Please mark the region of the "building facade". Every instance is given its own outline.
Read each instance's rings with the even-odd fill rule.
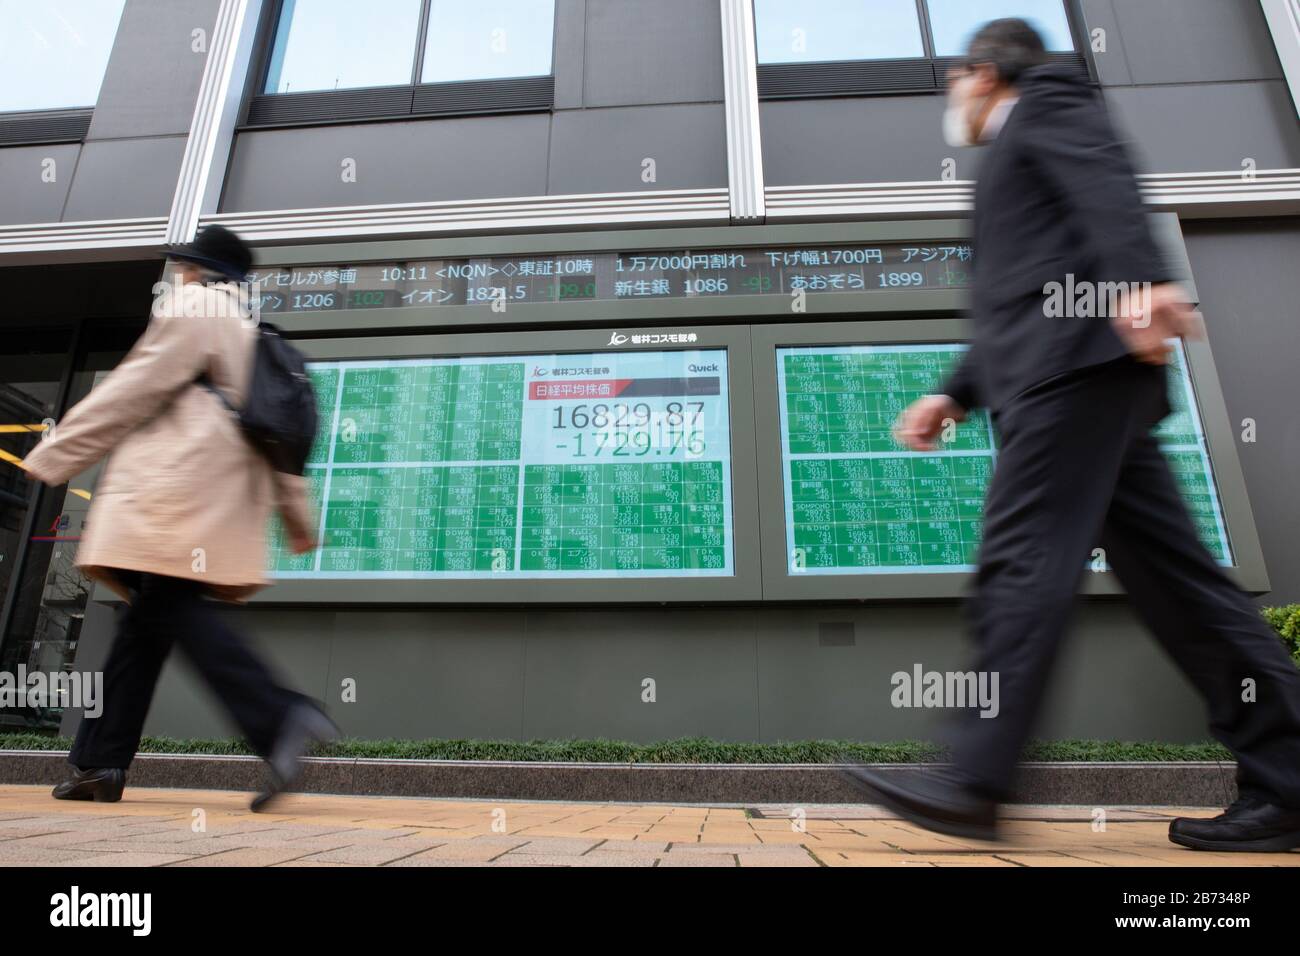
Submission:
[[[95,669],[106,655],[118,606],[71,563],[94,488],[94,471],[57,490],[34,486],[13,463],[130,348],[148,316],[163,246],[221,222],[255,244],[263,313],[309,354],[325,427],[310,465],[325,547],[304,560],[273,553],[277,585],[234,614],[294,684],[323,700],[347,734],[355,737],[900,740],[927,735],[935,714],[891,703],[893,673],[965,668],[961,607],[997,435],[977,417],[941,456],[908,456],[888,442],[888,418],[959,356],[971,249],[965,235],[979,151],[949,148],[941,137],[944,73],[978,23],[1007,14],[1032,18],[1056,57],[1096,84],[1133,149],[1156,228],[1204,312],[1209,338],[1178,353],[1176,417],[1161,434],[1210,545],[1263,605],[1300,601],[1300,551],[1294,497],[1300,434],[1294,411],[1300,245],[1300,5],[1296,0],[654,0],[375,0],[362,6],[337,0],[0,0],[9,46],[0,62],[0,397],[1,670]],[[1189,740],[1206,737],[1200,704],[1127,609],[1101,555],[1092,555],[1042,737]],[[230,728],[181,661],[169,663],[146,732],[176,736],[223,736]],[[6,710],[4,726],[75,729],[77,713]]]

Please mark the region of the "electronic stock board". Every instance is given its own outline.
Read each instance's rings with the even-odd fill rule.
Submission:
[[[902,410],[915,399],[938,392],[966,348],[958,343],[781,348],[777,350],[786,541],[792,571],[803,574],[941,573],[973,570],[981,535],[984,498],[997,456],[997,437],[986,411],[975,411],[937,450],[921,452],[907,450],[896,443],[890,429]],[[1225,520],[1182,346],[1175,350],[1169,378],[1172,413],[1158,427],[1156,437],[1177,478],[1203,542],[1221,564],[1233,563]]]
[[[299,557],[286,552],[280,532],[273,534],[273,571],[282,578],[475,578],[692,577],[733,575],[733,560],[728,362],[725,348],[613,353],[477,356],[310,363],[323,424],[306,472],[322,519],[321,549]]]

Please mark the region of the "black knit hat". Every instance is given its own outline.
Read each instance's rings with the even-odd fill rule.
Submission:
[[[193,242],[168,246],[161,253],[167,257],[192,262],[208,267],[236,281],[244,280],[252,264],[252,253],[247,244],[234,233],[221,225],[209,225],[202,229]]]

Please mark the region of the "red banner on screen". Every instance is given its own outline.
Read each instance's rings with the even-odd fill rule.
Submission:
[[[530,400],[559,400],[577,398],[611,398],[619,396],[632,383],[631,379],[610,380],[534,381],[530,383],[529,396]]]

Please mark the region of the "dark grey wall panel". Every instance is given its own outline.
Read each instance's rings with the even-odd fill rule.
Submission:
[[[219,0],[127,0],[87,138],[141,137],[188,133],[208,54],[192,52],[192,30],[204,29],[210,46]]]
[[[891,676],[898,670],[910,674],[918,663],[925,671],[966,671],[973,663],[972,649],[962,632],[961,619],[952,606],[885,606],[862,609],[820,608],[764,611],[758,645],[761,740],[825,738],[868,740],[931,739],[949,714],[940,709],[893,708]],[[1037,733],[1053,738],[1200,740],[1206,737],[1200,703],[1188,684],[1174,672],[1153,640],[1146,636],[1124,603],[1107,601],[1083,608],[1065,646],[1048,695],[1048,709]],[[819,638],[819,624],[851,624],[856,632],[852,644],[826,645]]]
[[[554,84],[553,103],[555,110],[582,107],[587,0],[556,0],[556,17],[554,38],[553,69]]]
[[[910,674],[917,662],[927,670],[967,669],[960,637],[960,618],[952,606],[909,606],[877,606],[869,609],[809,606],[797,609],[775,609],[765,612],[762,631],[758,641],[760,717],[764,740],[863,739],[885,740],[926,739],[938,725],[934,710],[893,708],[890,698],[892,674],[901,670]],[[841,631],[834,639],[822,641],[821,630],[826,624]]]
[[[723,100],[720,9],[717,0],[657,0],[653,3],[622,0],[588,0],[584,61],[585,83],[584,105],[607,106]]]
[[[235,211],[537,195],[545,193],[548,117],[544,114],[512,115],[245,131],[238,135],[221,207],[224,212]],[[347,157],[357,162],[357,182],[343,183],[341,163]]]
[[[506,613],[417,611],[339,612],[335,617],[329,679],[322,696],[344,723],[347,734],[370,739],[395,736],[395,726],[409,727],[409,737],[516,739],[524,730],[522,715],[525,697],[525,617],[519,613]],[[342,680],[353,678],[357,693],[355,703],[341,703]]]
[[[727,186],[724,110],[721,104],[688,105],[557,111],[553,118],[548,189],[549,194],[585,193]],[[656,182],[642,182],[642,160],[647,157],[656,160]]]
[[[890,675],[919,663],[927,670],[966,670],[972,659],[957,605],[856,607],[570,610],[353,611],[242,609],[233,615],[292,685],[325,701],[346,735],[363,738],[612,738],[645,742],[690,735],[769,742],[811,738],[877,741],[930,738],[944,714],[934,710],[893,708]],[[1053,739],[1076,738],[1199,740],[1207,738],[1200,702],[1121,602],[1093,602],[1081,609],[1054,678],[1039,735]],[[171,736],[220,736],[231,732],[224,716],[180,658],[167,664],[146,732]],[[112,614],[99,607],[88,616],[79,666],[98,666],[111,629]],[[824,645],[817,629],[821,622],[852,623],[857,633],[852,644]],[[340,703],[340,680],[357,678],[357,703]],[[643,679],[655,680],[655,702],[642,701]]]
[[[1292,168],[1300,166],[1300,127],[1286,86],[1280,81],[1117,88],[1105,92],[1120,126],[1136,136],[1141,167],[1150,172],[1182,172],[1241,169],[1243,158],[1253,158],[1258,169]]]
[[[77,144],[51,144],[26,147],[13,146],[0,149],[0,224],[55,222],[59,220],[71,184],[81,146]],[[54,183],[42,180],[43,163],[46,158],[54,159]]]
[[[1257,0],[1118,0],[1113,4],[1133,84],[1150,84],[1227,81],[1281,78],[1281,69],[1262,9]]]
[[[793,185],[822,183],[939,180],[944,157],[957,159],[957,179],[973,178],[978,171],[978,150],[950,148],[943,142],[939,128],[945,100],[938,96],[906,96],[767,101],[760,104],[765,175],[770,185]],[[1278,80],[1224,84],[1108,88],[1106,96],[1121,135],[1132,142],[1140,172],[1180,172],[1240,169],[1243,158],[1254,158],[1259,169],[1300,167],[1300,131],[1286,86]]]
[[[760,102],[764,174],[769,185],[793,185],[889,181],[940,181],[944,158],[952,157],[957,161],[956,178],[973,179],[977,169],[978,149],[954,149],[944,143],[940,129],[945,100],[937,95],[891,97],[850,97],[816,100],[781,100]]]
[[[170,211],[186,141],[184,135],[155,138],[89,141],[82,148],[63,218],[67,221],[164,216]]]
[[[1257,441],[1237,445],[1273,590],[1261,603],[1278,604],[1300,601],[1300,538],[1295,534],[1300,510],[1296,503],[1297,477],[1300,473],[1300,421],[1296,413],[1296,363],[1300,353],[1300,317],[1294,275],[1300,256],[1300,218],[1246,222],[1186,221],[1182,226],[1230,419],[1240,437],[1243,419],[1252,418],[1257,422]]]
[[[540,612],[528,614],[528,639],[525,735],[529,737],[559,738],[599,736],[646,741],[686,736],[704,736],[723,739],[757,739],[757,713],[755,635],[761,624],[759,612],[710,609],[647,611],[615,613],[596,611]],[[654,680],[654,702],[642,701],[643,680]]]
[[[1093,604],[1076,617],[1049,682],[1047,697],[1049,702],[1035,735],[1043,739],[1157,740],[1175,742],[1197,742],[1211,739],[1203,702],[1192,686],[1137,619],[1125,600]]]
[[[230,625],[248,636],[255,648],[269,663],[276,678],[285,685],[319,698],[326,694],[332,637],[333,613],[305,614],[273,610],[252,612],[246,607],[229,607],[222,611]],[[145,725],[145,734],[181,738],[188,737],[241,736],[218,700],[178,649],[167,664],[164,679]],[[97,627],[94,640],[103,640]]]
[[[1096,29],[1104,30],[1105,50],[1092,50],[1091,55],[1096,66],[1098,77],[1103,86],[1126,85],[1133,83],[1128,64],[1126,43],[1115,13],[1114,0],[1082,0],[1083,19],[1088,45],[1092,47],[1092,32]]]

